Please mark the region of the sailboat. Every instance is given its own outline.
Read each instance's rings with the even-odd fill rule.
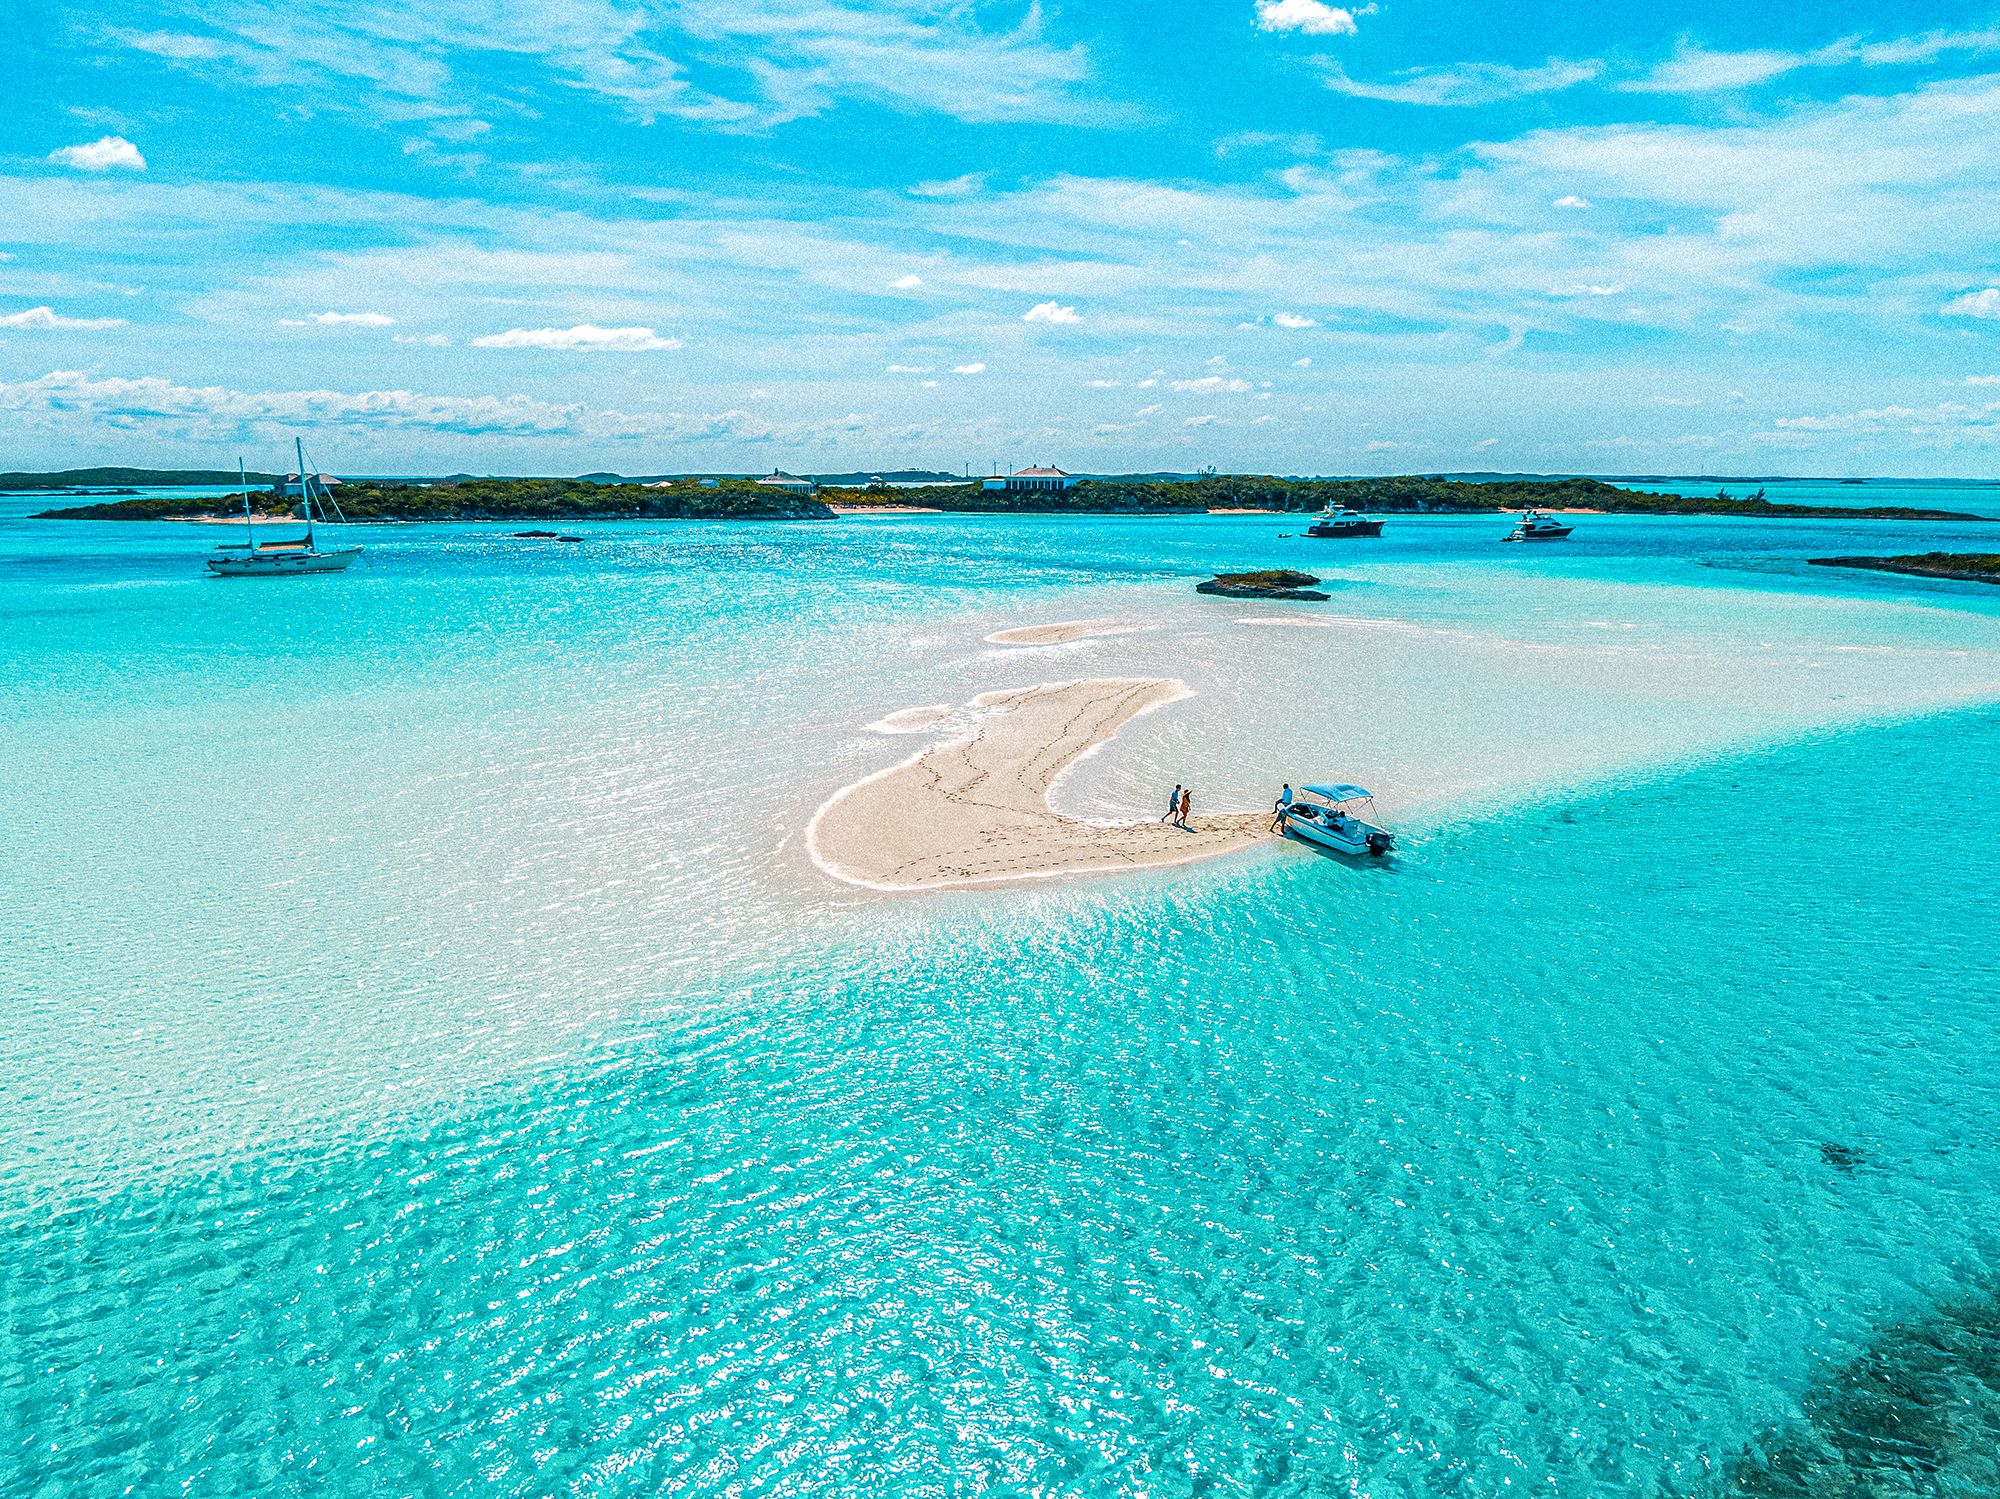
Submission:
[[[360,546],[321,550],[316,545],[314,525],[315,502],[344,520],[330,492],[310,473],[303,456],[302,441],[294,438],[306,530],[303,537],[259,544],[255,538],[253,513],[243,464],[239,457],[239,478],[246,528],[246,543],[220,545],[206,564],[217,577],[277,576],[344,571],[361,552]]]

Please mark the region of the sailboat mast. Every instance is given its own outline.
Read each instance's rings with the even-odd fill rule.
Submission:
[[[246,551],[251,554],[255,554],[254,523],[252,519],[252,509],[247,489],[247,479],[242,458],[239,454],[239,488],[243,505],[246,527]]]
[[[297,460],[302,499],[305,512],[307,550],[313,550],[313,529],[311,483],[307,475],[302,447],[302,440],[295,436],[295,453]]]

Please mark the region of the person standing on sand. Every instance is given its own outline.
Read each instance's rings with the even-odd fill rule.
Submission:
[[[1179,814],[1182,800],[1182,787],[1177,783],[1170,794],[1168,809],[1159,821],[1164,824],[1176,820]]]
[[[1284,783],[1281,794],[1274,806],[1274,813],[1269,831],[1281,831],[1294,799],[1290,783]]]
[[[1189,827],[1189,820],[1191,809],[1191,789],[1183,788],[1180,793],[1176,823],[1181,829],[1192,831]]]

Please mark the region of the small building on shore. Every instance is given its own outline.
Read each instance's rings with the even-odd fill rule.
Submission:
[[[1054,467],[1035,466],[1022,469],[1010,475],[989,477],[983,481],[982,488],[988,490],[1025,491],[1064,491],[1078,483],[1078,477]]]
[[[810,495],[816,492],[818,487],[815,481],[775,470],[771,474],[755,481],[759,485],[780,489],[793,493]]]
[[[298,472],[293,472],[286,475],[278,488],[280,495],[289,498],[303,498],[305,494],[305,487]],[[313,477],[313,483],[321,493],[340,486],[342,481],[332,475],[318,474]]]

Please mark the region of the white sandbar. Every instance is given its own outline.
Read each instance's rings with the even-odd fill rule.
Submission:
[[[1137,714],[1192,695],[1182,682],[1168,679],[1093,679],[1039,685],[986,694],[974,702],[981,714],[971,731],[928,748],[909,761],[842,790],[818,812],[808,830],[808,849],[819,867],[843,881],[882,890],[913,891],[1172,865],[1234,852],[1265,836],[1267,813],[1195,814],[1187,831],[1151,819],[1115,824],[1065,816],[1048,807],[1047,792],[1064,770],[1104,743]]]
[[[1155,624],[1105,619],[1089,619],[1003,629],[984,638],[988,644],[1027,646],[1059,644],[1082,639],[1121,635],[1147,631],[1157,628]]]

